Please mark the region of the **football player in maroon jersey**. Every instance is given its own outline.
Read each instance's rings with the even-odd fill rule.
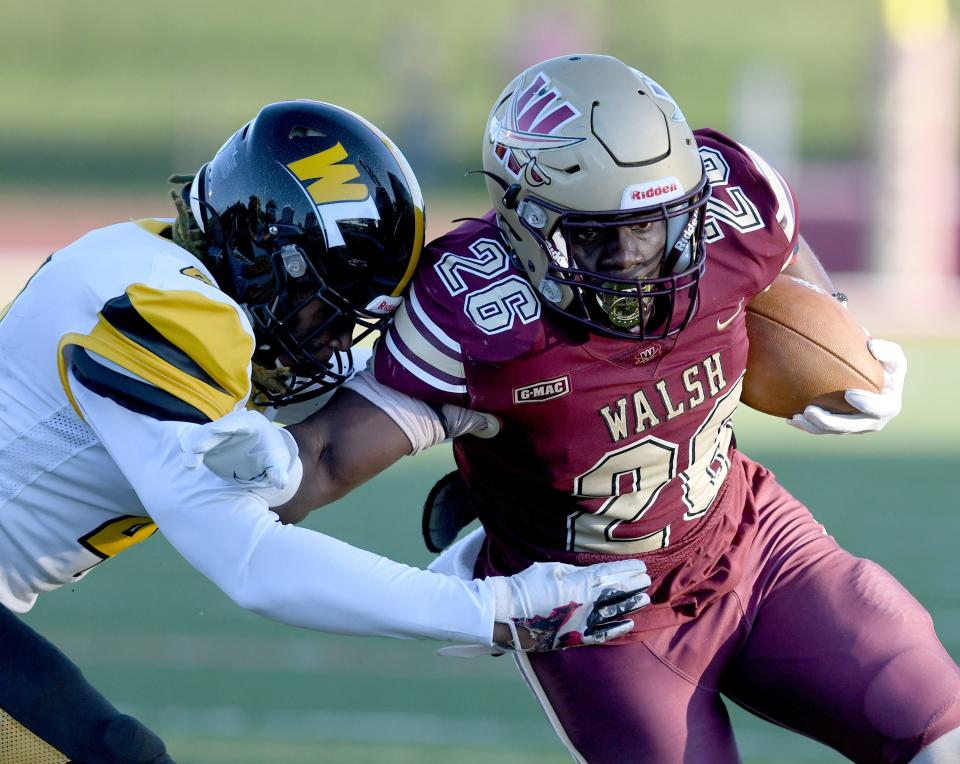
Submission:
[[[535,65],[511,82],[494,104],[483,140],[484,171],[494,210],[457,228],[428,246],[405,300],[375,353],[372,367],[354,378],[327,409],[293,429],[304,455],[306,475],[298,497],[279,511],[292,522],[404,455],[452,436],[459,474],[435,491],[450,517],[451,496],[461,498],[453,531],[475,514],[484,526],[448,549],[434,567],[468,576],[515,573],[534,561],[590,562],[640,556],[653,577],[652,604],[634,617],[638,627],[623,639],[587,649],[517,657],[518,665],[557,732],[578,762],[739,762],[723,696],[760,716],[822,742],[858,762],[960,762],[960,671],[939,642],[927,611],[882,568],[843,550],[771,473],[736,449],[731,419],[738,405],[748,351],[744,305],[784,270],[834,292],[829,278],[799,234],[796,205],[788,185],[759,155],[714,130],[691,130],[675,100],[651,78],[607,56],[566,56]],[[899,346],[873,339],[869,346],[886,371],[882,392],[848,391],[846,398],[859,412],[840,416],[810,406],[790,424],[816,434],[876,431],[898,413],[906,364]]]

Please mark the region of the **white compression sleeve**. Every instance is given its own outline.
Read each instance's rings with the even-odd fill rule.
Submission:
[[[430,405],[384,385],[377,381],[372,371],[368,367],[354,375],[344,386],[362,396],[386,413],[404,433],[412,446],[411,454],[416,454],[447,439],[473,433],[481,437],[495,435],[495,420],[487,415],[457,406],[446,404],[442,406],[442,416]]]
[[[180,465],[179,432],[192,424],[153,420],[96,395],[71,378],[71,387],[86,419],[135,490],[147,512],[176,550],[241,606],[275,620],[296,626],[345,634],[435,639],[491,644],[496,603],[493,583],[479,580],[463,581],[400,564],[308,529],[281,524],[260,496],[222,480],[207,470],[186,470]]]

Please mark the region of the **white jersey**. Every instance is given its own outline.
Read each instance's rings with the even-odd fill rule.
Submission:
[[[17,613],[31,609],[39,593],[76,581],[101,562],[152,535],[158,528],[182,555],[242,606],[288,624],[343,633],[490,642],[494,615],[494,590],[483,581],[460,581],[395,563],[309,530],[282,525],[260,497],[205,470],[184,470],[179,445],[182,432],[245,406],[251,393],[250,372],[255,337],[242,308],[217,288],[201,262],[169,240],[166,222],[152,220],[121,224],[93,231],[49,258],[0,318],[0,603]]]

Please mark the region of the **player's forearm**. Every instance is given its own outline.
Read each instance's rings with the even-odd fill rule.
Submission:
[[[784,273],[804,280],[820,287],[831,294],[836,291],[830,277],[817,257],[805,240],[800,236],[797,250],[793,255],[789,263],[784,269]]]
[[[342,390],[324,408],[303,422],[288,428],[299,445],[304,474],[299,490],[292,500],[275,510],[285,523],[298,522],[313,510],[340,498],[388,467],[410,451],[411,445],[403,431],[379,408],[360,395],[349,390]]]
[[[465,581],[413,568],[357,548],[318,532],[276,522],[268,512],[249,506],[258,500],[253,496],[234,496],[221,507],[209,495],[199,511],[195,500],[150,509],[161,530],[181,555],[243,608],[284,624],[346,635],[422,638],[490,644],[495,610],[495,594],[485,581]]]
[[[217,581],[238,604],[261,615],[291,625],[349,635],[424,638],[489,644],[492,638],[495,604],[494,591],[483,581],[465,581],[420,570],[350,546],[336,539],[301,528],[273,523],[262,528],[250,553],[227,582]]]
[[[316,416],[303,423],[291,426],[287,428],[297,441],[304,472],[299,489],[293,498],[285,504],[273,508],[284,524],[299,523],[314,509],[325,505],[348,493],[354,486],[348,483],[341,483],[335,471],[336,463],[333,449],[327,447],[327,440],[322,420]]]

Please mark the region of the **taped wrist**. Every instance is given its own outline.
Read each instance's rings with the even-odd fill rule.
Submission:
[[[411,445],[410,454],[416,454],[446,439],[447,435],[443,421],[434,409],[429,405],[381,384],[368,368],[358,372],[345,383],[344,387],[358,393],[379,408],[395,422],[407,438]]]

